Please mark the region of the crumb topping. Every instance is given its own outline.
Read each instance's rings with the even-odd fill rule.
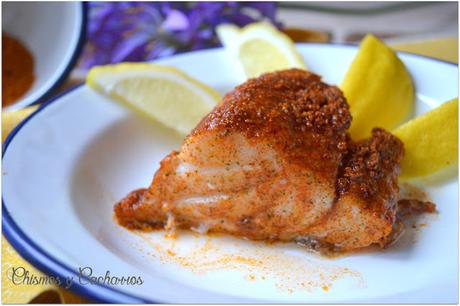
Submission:
[[[343,160],[341,168],[339,172],[339,178],[337,182],[337,189],[339,196],[349,191],[356,192],[364,198],[371,198],[380,191],[385,189],[386,177],[391,177],[394,171],[399,172],[399,166],[404,154],[403,144],[397,137],[386,131],[380,128],[374,128],[370,138],[354,143],[349,140],[348,147],[348,151]]]
[[[340,90],[336,87],[323,83],[318,75],[299,69],[290,69],[273,73],[268,73],[256,78],[252,79],[237,87],[231,92],[225,96],[221,104],[199,125],[197,129],[208,129],[217,127],[239,129],[255,136],[262,132],[261,127],[276,128],[280,122],[303,132],[312,131],[319,133],[330,132],[345,132],[350,125],[351,121],[348,105]]]
[[[424,201],[416,199],[402,199],[398,201],[398,216],[403,217],[411,215],[415,215],[425,213],[435,213],[436,211],[436,204],[430,201]]]
[[[242,132],[249,140],[265,139],[279,152],[284,152],[287,161],[310,168],[319,175],[336,178],[337,166],[341,156],[346,150],[346,134],[351,122],[351,117],[346,99],[338,88],[323,83],[318,75],[299,69],[291,69],[272,73],[268,73],[250,80],[239,86],[225,96],[222,102],[206,117],[202,120],[189,137],[192,137],[206,131],[218,132],[222,138],[232,132]]]

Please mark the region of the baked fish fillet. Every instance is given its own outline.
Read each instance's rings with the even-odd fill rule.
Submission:
[[[347,102],[338,88],[322,83],[318,75],[297,69],[266,74],[248,81],[226,95],[221,103],[201,121],[185,140],[179,152],[174,151],[163,160],[149,188],[134,191],[115,206],[115,212],[120,224],[126,227],[148,230],[164,227],[172,231],[177,227],[191,229],[200,232],[223,232],[256,240],[296,241],[314,246],[327,246],[333,249],[350,250],[376,243],[384,246],[395,222],[398,194],[397,178],[404,145],[396,137],[381,129],[374,129],[371,138],[357,143],[352,142],[347,132],[351,119]]]

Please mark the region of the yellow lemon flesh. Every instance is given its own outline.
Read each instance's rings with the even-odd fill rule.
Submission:
[[[291,68],[296,68],[307,69],[300,54],[296,49],[292,40],[285,34],[279,31],[272,25],[266,22],[258,22],[246,26],[241,29],[233,25],[220,25],[216,30],[219,37],[226,50],[232,55],[238,59],[244,71],[245,75],[249,78],[259,76],[264,73]]]
[[[394,129],[412,114],[415,102],[414,86],[410,74],[395,52],[375,37],[368,34],[362,41],[360,48],[347,73],[340,87],[348,101],[353,119],[349,130],[353,139],[361,139],[369,136],[373,127],[381,127],[390,130]]]
[[[192,78],[183,72],[173,67],[141,63],[124,63],[122,64],[95,67],[90,70],[87,79],[87,84],[92,88],[111,97],[115,100],[175,130],[184,135],[189,133],[199,122],[221,99],[220,94],[206,85]]]
[[[408,179],[419,178],[437,174],[436,176],[442,175],[454,170],[458,162],[458,98],[447,102],[433,110],[414,119],[397,128],[392,132],[404,142],[405,154],[401,167],[401,178]]]

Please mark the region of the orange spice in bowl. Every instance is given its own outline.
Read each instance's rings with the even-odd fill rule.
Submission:
[[[18,100],[31,88],[35,78],[34,71],[34,60],[30,51],[18,40],[2,32],[2,106],[6,106],[12,104]]]

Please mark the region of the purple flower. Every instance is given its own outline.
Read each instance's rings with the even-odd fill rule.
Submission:
[[[182,12],[181,11],[172,9],[173,10],[170,10],[166,16],[166,18],[162,23],[162,28],[166,31],[179,31],[186,30],[189,26],[189,21],[186,15]]]
[[[146,61],[177,53],[220,46],[215,30],[218,25],[224,23],[231,23],[240,26],[263,19],[271,22],[278,27],[282,25],[275,20],[277,6],[275,2],[89,2],[90,14],[87,32],[87,41],[79,65],[83,68],[88,68],[92,66],[127,61]]]

